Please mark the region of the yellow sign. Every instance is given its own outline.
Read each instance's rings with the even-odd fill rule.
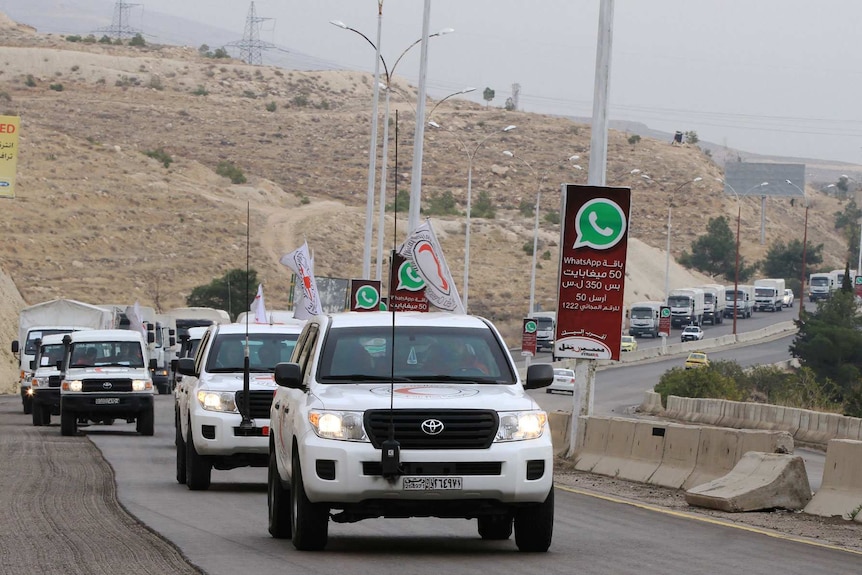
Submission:
[[[17,159],[19,148],[19,142],[20,120],[19,116],[0,116],[0,197],[15,198],[15,183]]]

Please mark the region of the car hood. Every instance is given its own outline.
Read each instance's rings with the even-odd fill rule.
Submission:
[[[102,378],[106,377],[115,378],[119,377],[133,379],[150,379],[148,368],[133,368],[121,366],[106,366],[104,367],[97,367],[75,368],[71,367],[67,370],[66,379],[69,380],[86,378],[90,379],[95,378]]]
[[[313,390],[314,396],[310,403],[319,403],[316,407],[339,410],[352,410],[385,409],[390,407],[390,402],[395,409],[486,409],[492,405],[498,411],[511,411],[540,409],[534,400],[517,384],[504,385],[490,384],[485,385],[449,383],[442,384],[426,383],[397,383],[393,386],[383,383],[372,384],[317,384]]]
[[[200,387],[215,391],[237,391],[242,389],[244,384],[242,373],[226,373],[210,374],[204,373],[200,379]],[[253,390],[274,390],[276,386],[273,374],[269,373],[250,373],[249,382],[249,388]]]

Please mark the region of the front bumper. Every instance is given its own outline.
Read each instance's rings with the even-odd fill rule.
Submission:
[[[254,426],[249,435],[243,435],[244,431],[238,431],[242,418],[240,414],[234,413],[217,412],[204,410],[196,406],[192,411],[190,421],[195,448],[202,455],[218,455],[222,456],[240,454],[267,454],[269,450],[269,432],[270,420],[266,418],[257,418],[253,420]]]
[[[61,411],[66,411],[83,415],[92,414],[103,415],[132,416],[153,408],[153,393],[142,394],[136,393],[90,393],[67,393],[61,394]],[[97,403],[97,400],[108,400],[116,397],[117,403]]]

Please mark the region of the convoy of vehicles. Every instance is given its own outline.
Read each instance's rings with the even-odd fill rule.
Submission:
[[[726,290],[725,286],[718,284],[706,284],[698,287],[704,291],[704,321],[714,325],[723,323],[725,309],[727,304],[726,299]]]
[[[556,312],[542,312],[533,312],[530,317],[536,320],[537,327],[536,336],[536,342],[537,352],[544,349],[553,350],[554,346],[556,325]]]
[[[319,550],[327,545],[329,521],[352,522],[372,518],[438,517],[476,519],[480,538],[505,541],[513,534],[519,551],[545,552],[551,544],[554,517],[553,452],[547,415],[524,390],[547,387],[554,378],[550,364],[530,364],[523,382],[503,339],[491,322],[474,316],[433,313],[346,312],[311,318],[301,332],[291,363],[278,364],[275,373],[277,387],[270,412],[268,496],[269,532],[276,538],[291,538],[297,550]]]
[[[704,314],[704,291],[699,288],[678,288],[670,291],[667,298],[667,304],[670,308],[671,316],[671,322],[673,327],[679,327],[687,325],[702,325]]]
[[[754,310],[755,302],[755,289],[753,285],[745,285],[729,286],[726,289],[725,296],[727,304],[724,312],[726,317],[730,318],[734,317],[734,312],[737,318],[750,318]]]
[[[681,342],[684,343],[690,341],[699,341],[703,339],[704,333],[701,327],[696,325],[690,325],[685,327],[681,333]]]
[[[36,353],[33,365],[34,370],[31,383],[32,395],[32,422],[34,426],[50,425],[51,415],[60,415],[60,384],[64,368],[62,364],[65,348],[63,341],[66,334],[51,334],[36,340]]]
[[[665,305],[664,302],[656,301],[645,301],[632,304],[630,309],[629,326],[629,335],[637,337],[647,335],[653,338],[658,337],[659,329],[659,316],[661,307]]]
[[[769,310],[774,312],[783,310],[784,304],[785,279],[780,278],[756,279],[754,283],[755,291],[755,311],[764,311]]]
[[[65,370],[60,388],[60,402],[61,434],[65,436],[74,435],[79,424],[96,423],[110,424],[116,419],[124,419],[129,423],[135,422],[138,433],[150,436],[154,434],[154,415],[153,402],[154,388],[146,360],[147,355],[146,342],[140,332],[135,330],[111,329],[107,330],[82,330],[67,335],[64,339],[65,348],[63,363]],[[151,358],[149,368],[153,367],[155,360]]]
[[[835,288],[835,277],[829,273],[813,273],[809,275],[808,292],[809,301],[813,302],[824,299],[828,299],[831,295]]]
[[[269,460],[269,416],[275,385],[273,375],[275,364],[289,360],[304,321],[294,320],[290,325],[270,325],[218,324],[209,327],[203,335],[197,356],[178,359],[177,368],[182,377],[176,389],[176,440],[177,481],[192,490],[204,490],[210,488],[212,469],[225,470],[248,466],[267,467]],[[244,360],[248,357],[248,383],[246,388]]]

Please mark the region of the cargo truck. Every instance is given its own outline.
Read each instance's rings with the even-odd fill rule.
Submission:
[[[726,317],[733,318],[735,309],[737,318],[750,318],[754,310],[755,298],[755,289],[753,285],[742,284],[737,286],[727,286],[725,291],[726,307],[724,312]]]
[[[704,313],[704,292],[701,288],[682,288],[671,290],[667,298],[667,304],[670,308],[671,312],[671,321],[673,327],[679,327],[689,325],[702,325]]]
[[[708,322],[713,325],[720,324],[723,322],[725,307],[726,309],[725,286],[718,284],[707,284],[699,287],[704,290],[704,322]]]
[[[665,305],[664,302],[656,301],[644,301],[632,304],[630,309],[629,328],[629,335],[636,337],[644,336],[648,335],[653,338],[658,337],[659,327],[659,316],[661,307]]]
[[[785,280],[781,278],[767,278],[755,280],[755,311],[762,311],[769,310],[773,312],[782,310],[785,286]]]
[[[812,273],[809,277],[808,293],[809,301],[814,302],[818,300],[829,298],[834,288],[835,278],[831,273]]]

